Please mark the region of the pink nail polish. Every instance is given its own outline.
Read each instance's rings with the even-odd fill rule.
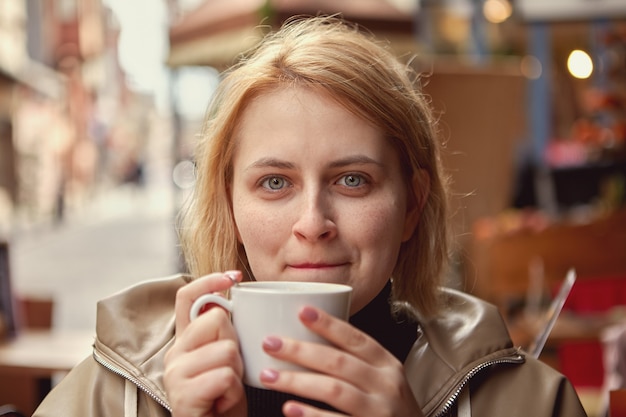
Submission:
[[[266,369],[261,372],[260,379],[261,381],[270,383],[275,382],[278,378],[279,374],[276,370],[270,369]]]
[[[304,307],[301,311],[300,316],[302,320],[309,322],[314,322],[318,320],[319,316],[316,310],[310,307]]]
[[[288,404],[286,407],[285,411],[285,415],[288,417],[300,417],[304,415],[304,413],[301,407],[300,407],[296,404]]]
[[[272,336],[267,336],[263,341],[263,347],[265,350],[274,352],[279,350],[282,346],[282,341],[280,338]]]
[[[240,271],[231,270],[233,271],[228,271],[224,272],[224,275],[234,283],[232,284],[237,284],[237,275],[239,272]]]

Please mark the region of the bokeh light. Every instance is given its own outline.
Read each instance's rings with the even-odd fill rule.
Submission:
[[[483,5],[483,13],[488,22],[495,23],[501,23],[507,20],[511,16],[512,12],[512,6],[508,0],[486,0]]]
[[[579,79],[585,79],[589,78],[593,71],[593,63],[591,58],[585,51],[581,50],[573,50],[569,55],[567,62],[567,67],[571,75]]]
[[[534,56],[530,55],[526,55],[521,59],[520,69],[522,73],[526,78],[531,79],[538,79],[541,75],[543,70],[541,62]]]
[[[172,175],[173,182],[181,189],[187,189],[192,187],[195,183],[196,178],[195,175],[195,165],[192,161],[188,160],[184,160],[177,163],[173,170]]]

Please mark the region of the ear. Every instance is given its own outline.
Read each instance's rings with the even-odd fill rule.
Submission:
[[[423,208],[427,200],[430,190],[430,177],[427,171],[420,169],[414,173],[411,182],[408,187],[407,205],[407,209],[402,237],[402,242],[409,240],[415,231],[419,222]]]

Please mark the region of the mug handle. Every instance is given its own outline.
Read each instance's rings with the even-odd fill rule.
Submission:
[[[196,319],[199,315],[201,310],[205,305],[210,304],[216,304],[230,312],[232,312],[232,304],[230,300],[228,300],[217,294],[204,294],[194,301],[190,309],[189,315],[191,320]]]

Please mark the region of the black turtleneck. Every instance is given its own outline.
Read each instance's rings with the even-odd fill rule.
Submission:
[[[408,317],[401,315],[397,317],[392,315],[390,305],[391,283],[388,283],[380,293],[366,306],[350,318],[349,322],[375,339],[399,360],[403,363],[417,337],[417,323]],[[287,400],[294,399],[324,409],[331,410],[333,409],[325,404],[301,398],[285,393],[245,386],[248,405],[248,417],[282,417],[282,406]]]

